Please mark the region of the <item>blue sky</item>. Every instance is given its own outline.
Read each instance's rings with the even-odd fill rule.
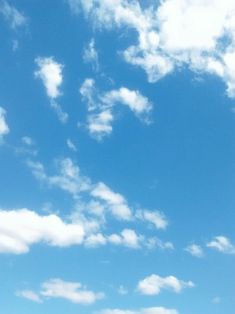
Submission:
[[[14,1],[0,0],[0,35],[1,39],[0,60],[0,164],[0,312],[6,314],[68,313],[101,314],[234,314],[235,201],[234,195],[235,177],[235,29],[234,20],[235,5],[233,1],[155,0],[106,0]]]

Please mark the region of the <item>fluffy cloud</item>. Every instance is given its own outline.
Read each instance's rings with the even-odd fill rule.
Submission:
[[[184,288],[193,287],[194,287],[194,283],[190,281],[187,282],[180,280],[173,276],[163,277],[157,276],[159,275],[152,274],[139,282],[137,288],[137,289],[141,294],[148,295],[158,295],[161,291],[162,290],[168,290],[172,291],[176,293],[180,293]]]
[[[4,135],[8,134],[9,132],[10,131],[6,121],[6,113],[5,108],[4,110],[1,106],[0,108],[0,140],[2,139]]]
[[[8,211],[4,210],[0,210],[0,253],[9,253],[18,254],[27,253],[29,250],[31,245],[42,242],[52,246],[64,247],[81,244],[83,242],[84,232],[83,225],[78,223],[66,223],[58,216],[53,214],[44,216],[42,216],[28,209],[21,209],[19,210],[12,210]]]
[[[92,291],[86,289],[81,283],[77,282],[70,282],[64,281],[60,279],[50,279],[42,284],[40,292],[36,293],[30,290],[25,290],[19,291],[15,294],[19,297],[22,297],[30,300],[36,302],[41,303],[44,299],[59,298],[65,299],[73,303],[85,305],[91,304],[104,297],[104,293],[96,293]]]
[[[46,90],[47,96],[49,97],[50,101],[51,108],[55,111],[59,119],[62,123],[66,123],[68,119],[68,114],[63,111],[61,107],[56,101],[56,100],[61,94],[61,93],[60,89],[63,82],[63,74],[62,76],[63,65],[55,61],[54,58],[50,57],[42,58],[40,57],[35,59],[38,69],[35,73],[35,77],[41,79]]]
[[[224,236],[215,236],[213,240],[208,243],[207,242],[207,247],[214,249],[222,253],[229,254],[235,254],[235,245],[232,244],[229,238],[228,238]]]
[[[16,28],[24,26],[27,22],[27,20],[23,13],[18,10],[12,5],[8,3],[9,2],[5,0],[1,0],[0,3],[0,15],[1,13],[9,24],[12,29],[16,29]]]
[[[38,57],[35,61],[38,67],[38,69],[35,73],[36,77],[41,79],[46,89],[47,94],[49,98],[54,99],[60,96],[61,95],[60,88],[63,81],[62,71],[63,67],[63,65],[59,63],[56,62],[52,57],[46,58],[42,58]]]
[[[144,308],[136,310],[115,309],[106,309],[99,312],[99,314],[178,314],[178,311],[174,309],[169,309],[162,307],[153,307],[149,308]]]
[[[77,282],[67,282],[60,279],[52,279],[42,284],[42,289],[40,293],[43,296],[49,298],[62,298],[74,303],[79,304],[91,304],[98,300],[102,299],[105,295],[102,293],[96,293],[92,291],[87,290],[81,283]]]
[[[81,7],[85,15],[97,26],[107,28],[120,27],[128,27],[134,29],[137,35],[137,42],[135,42],[123,52],[124,59],[131,64],[141,67],[147,74],[149,82],[155,82],[166,75],[170,73],[175,69],[185,66],[196,72],[207,73],[219,76],[225,83],[227,87],[227,93],[229,97],[235,97],[235,57],[235,4],[233,0],[227,0],[223,1],[219,0],[171,0],[157,1],[149,6],[141,6],[140,2],[136,0],[124,0],[110,1],[92,0],[88,2],[81,0],[68,0],[72,11],[77,14]]]
[[[136,213],[136,217],[141,220],[146,221],[152,224],[158,229],[166,229],[168,225],[168,222],[164,214],[159,211],[154,211],[142,210],[138,210]]]
[[[185,249],[185,251],[192,255],[193,256],[197,257],[199,258],[204,256],[204,253],[202,247],[196,244],[192,244],[188,246]]]
[[[144,96],[137,90],[131,90],[125,87],[123,87],[106,92],[102,93],[95,87],[95,81],[92,79],[86,79],[83,83],[79,90],[81,95],[84,102],[86,102],[89,114],[88,115],[88,123],[87,127],[91,135],[100,140],[105,136],[109,135],[112,131],[112,123],[114,120],[114,108],[118,105],[122,105],[126,106],[140,119],[146,123],[150,122],[149,116],[152,109],[152,103]]]

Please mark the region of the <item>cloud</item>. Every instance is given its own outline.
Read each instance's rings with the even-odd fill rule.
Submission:
[[[16,296],[19,297],[24,298],[37,303],[42,303],[42,300],[40,296],[36,293],[30,290],[21,290],[23,291],[18,291],[16,292]]]
[[[16,292],[16,296],[25,298],[38,303],[42,303],[46,299],[61,298],[76,304],[88,305],[94,303],[99,300],[105,297],[104,293],[96,293],[89,290],[79,282],[72,282],[64,281],[60,279],[56,278],[57,279],[51,279],[42,283],[40,292],[36,293],[30,290],[24,290]]]
[[[162,250],[171,249],[175,248],[170,241],[165,242],[155,237],[147,237],[137,232],[131,228],[124,227],[121,232],[111,231],[107,234],[104,230],[107,225],[107,219],[111,217],[123,223],[133,223],[138,220],[152,224],[158,229],[166,229],[168,223],[164,214],[159,211],[152,212],[149,210],[140,211],[130,207],[125,197],[119,193],[115,192],[103,182],[94,183],[89,177],[83,175],[79,167],[69,158],[56,160],[57,173],[49,175],[42,164],[38,162],[29,161],[27,163],[33,174],[38,180],[50,187],[58,188],[71,195],[75,203],[73,212],[71,215],[71,220],[82,224],[85,234],[83,244],[87,247],[96,247],[110,244],[111,245],[122,246],[134,249],[138,249],[142,248],[153,249],[158,248]]]
[[[9,126],[8,125],[6,121],[6,110],[1,107],[0,108],[0,140],[7,134],[10,132]]]
[[[27,20],[24,14],[18,10],[12,5],[7,2],[9,1],[1,0],[0,3],[0,14],[2,14],[5,19],[9,24],[12,29],[15,29],[19,27],[25,26],[27,22]]]
[[[130,110],[134,112],[135,114],[141,118],[145,117],[145,121],[147,121],[147,117],[148,113],[152,110],[152,105],[150,101],[145,97],[137,90],[129,90],[129,89],[125,87],[121,87],[121,88],[117,90],[113,90],[109,92],[105,93],[102,99],[104,103],[109,105],[112,106],[116,104],[122,104],[128,106]]]
[[[119,219],[129,220],[132,216],[131,209],[129,208],[125,199],[121,194],[113,192],[110,188],[100,181],[94,188],[91,192],[91,195],[106,202],[109,206],[110,210],[115,217]]]
[[[136,213],[136,217],[141,220],[146,221],[152,224],[157,228],[155,229],[161,229],[165,230],[167,228],[168,224],[168,222],[165,216],[162,212],[158,211],[139,210]]]
[[[83,100],[87,105],[88,112],[87,127],[89,131],[90,135],[99,140],[103,139],[105,136],[110,135],[113,129],[112,124],[115,118],[114,110],[118,105],[122,105],[126,106],[141,120],[146,123],[150,123],[150,113],[152,109],[152,104],[147,97],[143,96],[138,90],[131,90],[125,87],[123,87],[105,92],[100,92],[95,86],[95,80],[87,78],[89,79],[85,79],[79,90]]]
[[[158,276],[158,275],[153,274],[149,276],[138,282],[137,290],[142,294],[147,295],[158,295],[161,291],[162,290],[168,290],[172,291],[176,293],[180,293],[184,288],[189,288],[194,287],[194,283],[191,281],[186,282],[178,279],[177,278],[173,276],[163,277]]]
[[[60,88],[62,84],[63,80],[62,72],[63,66],[62,64],[56,62],[53,57],[43,58],[39,57],[35,59],[35,61],[38,67],[38,69],[35,73],[36,77],[41,79],[46,89],[47,94],[49,98],[54,99],[60,96],[61,95]]]
[[[77,304],[81,304],[85,305],[87,304],[91,304],[105,297],[103,293],[96,293],[92,291],[86,289],[81,283],[77,282],[70,282],[64,281],[60,279],[51,279],[48,281],[43,283],[42,285],[42,289],[40,292],[41,295],[47,298],[61,298]]]
[[[77,149],[75,145],[71,139],[67,139],[66,143],[69,149],[70,149],[75,152],[77,152]]]
[[[211,241],[207,243],[207,247],[214,249],[222,253],[229,254],[235,254],[235,245],[232,244],[229,238],[226,237],[221,235],[222,236],[217,236]]]
[[[145,308],[134,310],[116,309],[106,309],[99,312],[97,313],[102,314],[178,314],[178,311],[175,309],[169,309],[162,307],[151,307],[149,308]]]
[[[136,0],[124,0],[110,1],[92,0],[88,2],[81,0],[70,0],[69,2],[72,11],[76,14],[82,10],[87,18],[89,18],[95,26],[102,27],[107,29],[127,27],[136,30],[137,39],[133,39],[133,44],[123,51],[123,57],[128,63],[141,68],[146,72],[149,82],[156,82],[163,77],[171,73],[175,70],[186,66],[194,72],[198,73],[215,75],[221,78],[226,85],[228,97],[235,97],[235,25],[234,21],[235,17],[235,2],[232,0],[220,1],[222,0],[203,0],[199,1],[195,0],[190,1],[186,0],[167,0],[152,2],[150,6],[142,5]]]
[[[188,246],[185,249],[185,251],[192,255],[193,256],[200,258],[204,256],[204,253],[202,247],[196,244],[192,244]]]
[[[64,221],[58,216],[53,214],[49,215],[40,215],[37,213],[28,209],[20,209],[18,210],[0,210],[0,253],[7,253],[18,254],[27,253],[29,250],[31,245],[38,243],[44,243],[50,246],[65,247],[73,245],[78,245],[83,242],[84,230],[82,223],[68,223]]]
[[[54,110],[57,115],[60,122],[64,124],[67,123],[69,117],[68,113],[64,112],[62,108],[57,102],[53,101],[51,101],[50,104],[51,108]]]
[[[91,63],[92,66],[95,71],[98,71],[99,69],[99,64],[98,53],[95,46],[95,42],[94,38],[92,38],[87,46],[84,50],[83,56],[83,60],[87,63]]]

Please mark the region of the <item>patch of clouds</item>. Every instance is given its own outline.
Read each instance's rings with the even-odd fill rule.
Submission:
[[[73,151],[73,152],[77,152],[77,148],[73,141],[72,140],[68,138],[66,141],[66,143],[69,149]]]
[[[230,239],[222,235],[221,235],[213,238],[213,240],[207,243],[207,247],[218,251],[225,254],[235,254],[235,245],[233,244],[232,243]]]
[[[141,68],[146,72],[149,82],[155,82],[176,70],[186,67],[197,74],[209,74],[217,76],[225,83],[227,94],[230,98],[235,98],[235,22],[235,2],[232,0],[220,1],[222,0],[194,0],[190,1],[186,0],[168,0],[152,2],[149,6],[142,6],[140,2],[136,0],[124,0],[110,1],[92,0],[88,2],[81,0],[68,0],[71,10],[76,14],[81,11],[89,18],[96,27],[109,29],[126,27],[136,31],[136,37],[132,45],[126,48],[123,52],[123,56],[126,62]]]
[[[192,255],[192,256],[200,258],[204,256],[204,252],[201,246],[196,244],[190,244],[192,245],[188,245],[185,249],[185,251]]]
[[[162,277],[158,275],[154,274],[151,275],[138,282],[137,290],[142,294],[145,295],[157,295],[163,290],[168,290],[176,293],[180,293],[183,289],[187,288],[191,288],[194,287],[194,283],[191,281],[186,282],[179,279],[173,276]]]
[[[102,299],[105,295],[101,292],[97,293],[87,289],[86,287],[79,282],[72,282],[64,281],[60,279],[56,278],[57,279],[51,279],[41,284],[41,290],[37,293],[30,290],[25,290],[19,291],[15,294],[19,297],[22,297],[38,303],[44,302],[44,299],[56,299],[54,298],[64,299],[68,301],[76,304],[87,305],[95,303],[97,301]]]
[[[87,105],[88,112],[87,127],[90,134],[97,139],[100,140],[107,136],[111,134],[113,129],[112,124],[115,118],[115,114],[114,110],[118,105],[122,105],[127,107],[141,120],[147,124],[151,123],[150,122],[150,114],[153,107],[151,102],[137,90],[131,90],[125,87],[120,88],[105,92],[101,92],[96,88],[94,79],[87,78],[84,81],[79,90],[83,100]]]
[[[5,19],[12,29],[14,29],[14,30],[27,24],[27,19],[25,15],[21,12],[14,6],[7,1],[5,0],[1,0],[0,3],[0,13]]]

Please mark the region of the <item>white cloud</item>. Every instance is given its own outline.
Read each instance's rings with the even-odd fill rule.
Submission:
[[[99,140],[100,140],[105,136],[109,135],[112,131],[112,122],[114,119],[113,115],[111,111],[112,110],[104,110],[96,114],[89,115],[88,120],[88,125],[87,127],[89,131],[90,135],[95,136],[93,137]]]
[[[54,110],[57,115],[60,122],[64,124],[67,123],[68,119],[69,118],[68,113],[64,112],[61,106],[56,102],[55,101],[51,101],[50,104],[51,108]]]
[[[157,228],[155,229],[161,229],[165,230],[167,228],[168,224],[168,222],[165,216],[162,212],[158,211],[140,210],[139,209],[136,213],[136,217],[141,220],[146,221],[152,224]]]
[[[17,291],[16,294],[17,297],[21,297],[37,303],[42,303],[42,300],[38,294],[30,290],[24,290],[20,291]]]
[[[208,243],[207,242],[207,247],[214,249],[222,253],[229,254],[235,254],[235,245],[232,244],[229,238],[226,237],[221,235],[222,236],[218,236],[214,237],[214,239]]]
[[[97,139],[100,140],[111,133],[113,129],[112,124],[115,118],[114,111],[113,109],[118,105],[122,105],[126,106],[140,119],[146,123],[150,123],[150,113],[152,109],[152,104],[147,97],[143,96],[138,90],[131,90],[125,87],[123,87],[106,92],[100,92],[95,86],[95,81],[92,79],[85,79],[79,90],[83,101],[86,102],[88,111],[88,119],[87,127],[91,135]]]
[[[129,208],[125,199],[121,194],[113,192],[110,188],[100,181],[94,188],[91,193],[92,196],[100,199],[106,202],[109,206],[112,213],[116,218],[121,219],[127,220],[131,219],[132,216],[131,209]]]
[[[118,289],[118,293],[121,295],[125,295],[128,294],[128,289],[126,288],[122,285],[120,285]]]
[[[64,281],[60,279],[51,279],[48,281],[43,283],[42,285],[42,289],[40,292],[41,295],[48,298],[62,298],[74,303],[79,304],[91,304],[103,298],[105,294],[101,293],[96,293],[92,291],[86,289],[81,283],[77,282],[70,282]]]
[[[18,254],[27,253],[29,250],[31,245],[42,242],[52,246],[65,247],[73,245],[78,245],[83,242],[84,230],[82,223],[66,223],[58,216],[53,214],[44,216],[42,216],[33,211],[26,209],[20,209],[18,210],[0,210],[0,253],[9,253]]]
[[[168,290],[172,291],[176,293],[180,293],[184,288],[189,288],[194,287],[194,283],[191,281],[186,282],[178,279],[177,278],[173,276],[163,277],[158,276],[158,275],[153,274],[145,278],[138,283],[137,289],[141,294],[148,295],[158,295],[161,291],[162,290]]]
[[[111,244],[124,246],[135,249],[139,249],[141,246],[143,239],[144,239],[142,235],[138,235],[134,230],[128,229],[124,229],[119,236],[119,234],[111,234],[108,238],[108,240]]]
[[[66,143],[69,149],[70,149],[75,152],[77,151],[76,145],[75,145],[71,139],[67,139]]]
[[[103,102],[112,106],[119,103],[125,105],[129,107],[131,111],[133,111],[137,116],[141,117],[145,117],[146,121],[148,121],[147,116],[152,109],[152,105],[150,101],[145,97],[137,90],[129,90],[129,89],[125,87],[121,87],[120,89],[116,90],[112,90],[104,94],[102,98]]]
[[[34,144],[34,142],[32,138],[28,136],[23,136],[21,139],[23,143],[24,144],[28,146],[33,146]]]
[[[1,107],[0,108],[0,141],[3,137],[4,136],[10,132],[10,131],[9,127],[6,121],[6,110]]]
[[[46,89],[47,94],[49,98],[54,99],[60,96],[61,95],[60,88],[63,81],[62,71],[63,67],[63,65],[59,63],[56,62],[53,57],[44,58],[38,57],[35,61],[38,67],[38,69],[35,73],[36,77],[41,79]]]
[[[186,66],[193,71],[201,73],[207,73],[219,76],[225,83],[227,87],[227,93],[229,97],[235,97],[235,63],[234,59],[235,51],[235,2],[232,0],[167,0],[152,2],[149,7],[142,5],[138,0],[122,0],[110,1],[92,0],[88,2],[81,0],[69,0],[70,6],[73,12],[78,13],[81,8],[85,15],[97,26],[110,29],[114,27],[128,27],[134,29],[137,35],[137,43],[135,38],[133,44],[124,51],[123,55],[126,61],[145,70],[148,76],[149,82],[155,82],[178,68]]]
[[[203,250],[201,246],[196,244],[192,244],[188,246],[185,249],[185,251],[192,255],[193,256],[200,258],[204,256],[204,254]]]
[[[13,5],[9,4],[9,2],[5,0],[1,0],[0,5],[0,15],[1,13],[9,24],[12,29],[15,29],[22,26],[26,25],[27,21],[27,20],[24,14],[15,8]]]
[[[99,312],[99,314],[178,314],[178,311],[175,309],[169,309],[162,307],[152,307],[148,308],[144,308],[135,310],[115,309],[106,309]]]
[[[93,37],[89,43],[85,49],[84,48],[83,60],[88,63],[91,63],[94,70],[97,71],[99,70],[99,66],[98,53],[95,46],[95,41]]]

